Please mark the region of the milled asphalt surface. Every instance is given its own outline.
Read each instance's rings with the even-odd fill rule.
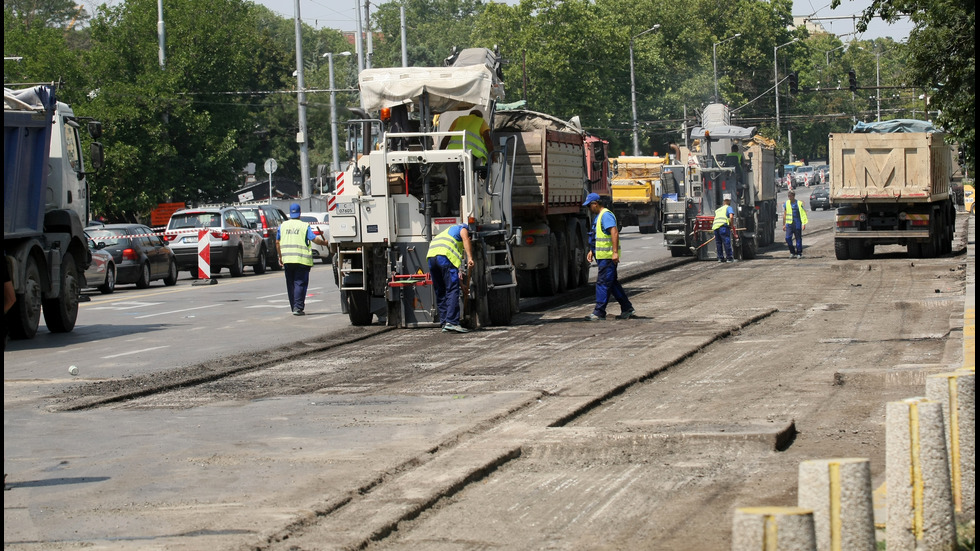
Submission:
[[[240,403],[215,404],[167,412],[106,407],[85,410],[99,403],[89,396],[68,400],[49,410],[42,407],[5,410],[5,432],[18,434],[16,441],[5,440],[5,470],[13,474],[5,498],[4,547],[15,549],[54,549],[83,547],[99,549],[184,549],[252,547],[256,541],[282,542],[284,549],[296,541],[283,540],[298,525],[308,524],[376,487],[379,491],[303,535],[314,540],[328,532],[338,548],[361,545],[387,533],[440,498],[452,494],[520,453],[521,442],[529,437],[517,423],[497,428],[495,438],[468,440],[464,436],[513,411],[535,407],[539,396],[529,391],[465,397],[361,396],[300,396]],[[963,245],[967,250],[967,281],[963,323],[964,367],[975,368],[975,226],[969,217]],[[592,398],[558,400],[538,415],[552,415],[556,424],[571,412],[589,408]],[[304,479],[303,496],[321,489],[332,498],[306,509],[282,480]],[[220,532],[186,532],[204,516],[221,517],[221,525],[250,527]],[[262,356],[226,369],[256,369],[285,358]],[[162,388],[203,382],[169,378],[157,382],[145,380],[147,387]],[[624,272],[624,281],[644,277],[666,266]],[[361,464],[368,452],[381,467],[366,477]],[[349,333],[346,338],[356,340],[387,329],[375,327],[373,331]],[[525,310],[547,307],[548,301],[522,303]],[[459,412],[451,418],[440,413],[449,407]],[[255,510],[250,503],[277,504]],[[221,377],[220,367],[206,377]],[[305,344],[311,354],[321,346]],[[350,488],[350,493],[337,493],[336,488]],[[580,290],[583,299],[593,291]],[[359,518],[356,526],[344,523]],[[54,412],[65,407],[76,411]]]

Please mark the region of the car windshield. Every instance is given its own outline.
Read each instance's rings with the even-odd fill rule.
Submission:
[[[813,167],[807,166],[805,167],[799,167],[801,168],[797,169],[797,172],[811,172],[814,170]]]
[[[169,229],[173,230],[189,228],[214,227],[221,227],[221,217],[220,213],[208,212],[189,212],[185,213],[176,214],[170,219]]]
[[[104,242],[108,246],[126,244],[128,244],[129,239],[126,230],[121,228],[115,229],[105,229],[91,230],[89,236],[96,242]]]
[[[244,209],[240,209],[241,214],[244,216],[247,221],[253,224],[258,225],[260,221],[259,212],[258,210]]]

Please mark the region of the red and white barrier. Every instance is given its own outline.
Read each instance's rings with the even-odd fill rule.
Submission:
[[[198,232],[198,256],[199,260],[198,269],[198,277],[201,279],[210,279],[211,272],[210,269],[210,230],[203,229]]]
[[[338,172],[336,178],[336,184],[335,193],[328,198],[328,212],[335,210],[337,205],[337,196],[342,194],[344,190],[344,186],[345,182],[344,177],[345,172]]]

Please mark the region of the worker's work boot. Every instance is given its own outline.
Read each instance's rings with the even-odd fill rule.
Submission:
[[[632,308],[627,311],[622,312],[621,314],[617,316],[617,319],[624,320],[636,317],[636,313],[634,308],[633,310]]]
[[[599,316],[593,313],[585,317],[585,320],[590,321],[603,321],[605,318]]]

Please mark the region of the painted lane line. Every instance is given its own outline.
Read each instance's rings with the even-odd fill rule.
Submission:
[[[107,356],[103,356],[102,359],[111,359],[119,357],[141,353],[164,348],[166,348],[170,345],[164,345],[160,346],[131,351]]]
[[[196,307],[183,309],[157,313],[144,315],[140,316],[137,316],[133,319],[143,319],[158,316],[171,314],[202,309],[215,307],[221,304],[212,304]]]

